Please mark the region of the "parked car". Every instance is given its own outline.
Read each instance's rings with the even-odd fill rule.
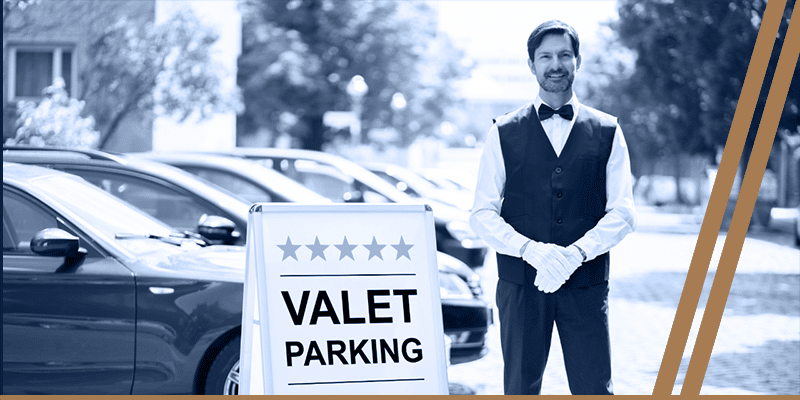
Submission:
[[[231,223],[229,228],[223,220],[217,227],[201,224],[191,232],[202,232],[207,239],[210,232],[218,234],[211,239],[243,246],[246,242],[247,222],[250,203],[193,175],[171,166],[154,161],[132,156],[115,155],[93,150],[5,148],[4,159],[23,163],[44,165],[78,175],[124,200],[128,201],[154,217],[164,216],[167,224],[177,223],[180,231],[190,230],[186,226],[201,218],[193,215],[183,219],[177,219],[167,211],[178,208],[216,216],[205,220],[223,219]],[[453,338],[450,363],[457,364],[480,358],[486,353],[485,335],[493,321],[493,310],[482,298],[482,290],[479,277],[467,265],[439,251],[437,256],[440,281],[444,328],[446,334]],[[246,160],[228,159],[231,164],[268,176],[276,173]],[[170,207],[165,209],[150,206],[153,201]],[[205,158],[213,158],[206,155],[199,155]],[[320,197],[314,193],[315,200]]]
[[[198,221],[205,216],[225,217],[229,222],[217,220],[221,230],[231,223],[234,223],[229,235],[220,240],[226,244],[244,245],[246,240],[247,212],[254,201],[239,196],[194,175],[168,165],[131,156],[90,150],[46,148],[4,147],[4,161],[42,165],[78,175],[181,231],[190,231],[198,233]],[[251,166],[259,176],[259,187],[251,183],[248,194],[259,193],[258,200],[264,202],[275,201],[284,202],[288,201],[329,202],[325,198],[272,170],[258,166]],[[273,186],[268,186],[266,182],[271,182]]]
[[[321,204],[332,203],[329,199],[271,169],[266,168],[259,164],[240,159],[216,155],[181,152],[145,152],[143,153],[130,153],[129,156],[143,158],[165,164],[171,165],[199,177],[243,198],[251,203],[262,202],[287,202],[309,204]]]
[[[434,212],[437,249],[458,258],[472,268],[482,266],[489,247],[471,229],[468,222],[469,212],[432,199],[416,199],[399,190],[395,186],[358,164],[337,155],[310,150],[262,148],[238,148],[225,154],[257,161],[270,168],[274,169],[337,202],[371,202],[424,203],[430,205]]]
[[[451,188],[447,189],[417,173],[407,168],[395,164],[383,162],[363,162],[359,164],[391,183],[400,190],[403,191],[413,197],[431,199],[468,211],[471,209],[473,201],[473,193],[465,190]]]
[[[50,169],[3,162],[3,394],[222,394],[226,385],[237,378],[234,367],[239,357],[245,253],[243,246],[209,246],[187,234],[181,233],[78,177]]]
[[[135,155],[177,167],[211,181],[236,193],[237,188],[255,185],[262,174],[261,170],[262,166],[252,161],[235,158],[198,153],[180,152],[151,152],[149,153],[136,153]],[[486,332],[483,328],[483,322],[480,323],[482,329],[474,329],[471,334],[464,330],[453,331],[452,327],[458,326],[464,321],[459,321],[460,308],[449,304],[449,300],[443,300],[443,312],[445,321],[445,333],[451,336],[451,363],[456,364],[474,360],[482,357],[485,353],[484,337]],[[482,293],[478,276],[463,263],[449,255],[440,252],[438,256],[440,273],[440,285],[443,299],[448,299],[472,293],[471,297],[480,297]],[[325,191],[329,184],[319,184],[320,180],[309,180],[310,186],[326,194],[339,193],[335,198],[341,195],[341,189],[337,192]],[[334,179],[339,181],[349,179],[340,172]],[[451,292],[455,286],[462,287],[461,291]],[[468,284],[469,292],[463,288],[464,281]],[[327,172],[335,175],[337,170],[333,169]],[[487,321],[491,324],[493,316],[489,315]],[[258,198],[250,198],[255,202]]]

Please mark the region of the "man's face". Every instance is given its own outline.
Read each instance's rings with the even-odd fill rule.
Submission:
[[[580,66],[581,58],[573,53],[571,38],[566,34],[549,34],[544,37],[540,45],[535,51],[533,60],[528,60],[529,66],[532,72],[536,77],[541,89],[548,92],[559,93],[567,91],[571,91],[572,84],[577,70]]]

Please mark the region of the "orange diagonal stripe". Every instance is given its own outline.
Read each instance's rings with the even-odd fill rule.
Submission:
[[[757,196],[783,109],[800,50],[800,31],[798,22],[788,28],[757,134],[753,150],[735,208],[731,225],[726,239],[697,338],[688,368],[681,394],[699,395],[732,282]]]
[[[653,391],[653,395],[671,395],[697,306],[714,248],[746,138],[765,75],[771,52],[785,6],[787,0],[771,0],[767,5],[735,113],[700,232],[671,331]]]

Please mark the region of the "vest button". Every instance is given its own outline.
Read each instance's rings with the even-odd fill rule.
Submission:
[[[555,195],[559,198],[561,198],[563,194],[561,193],[563,192],[559,192]]]
[[[560,218],[555,221],[559,224],[563,223],[562,222],[562,219]]]
[[[559,174],[562,172],[562,168],[560,167],[556,167],[555,171],[558,175]]]

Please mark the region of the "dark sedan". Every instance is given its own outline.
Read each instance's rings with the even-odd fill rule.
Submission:
[[[257,184],[241,185],[243,194],[251,198],[247,199],[194,175],[168,165],[131,156],[88,150],[49,148],[4,147],[4,161],[45,166],[78,175],[179,230],[198,233],[198,222],[204,215],[226,217],[233,225],[230,238],[222,240],[226,244],[244,245],[246,238],[247,211],[253,202],[301,202],[311,204],[329,203],[330,201],[312,191],[276,172],[257,165],[252,167],[258,175]]]
[[[245,251],[238,246],[207,246],[204,242],[176,231],[78,177],[45,168],[3,162],[3,394],[222,394],[226,384],[236,377],[234,366],[239,357]]]

